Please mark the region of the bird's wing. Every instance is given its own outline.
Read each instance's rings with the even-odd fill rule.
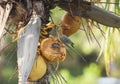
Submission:
[[[8,17],[12,8],[12,4],[10,3],[8,4],[3,8],[1,4],[0,7],[0,38],[1,38],[4,28],[8,19]]]
[[[27,80],[29,75],[32,68],[32,66],[34,62],[36,54],[38,44],[40,32],[41,24],[41,19],[37,16],[35,16],[31,18],[29,22],[25,27],[25,28],[21,33],[18,38],[18,42],[17,47],[18,45],[17,55],[17,59],[19,74],[19,80],[20,84],[25,84]]]

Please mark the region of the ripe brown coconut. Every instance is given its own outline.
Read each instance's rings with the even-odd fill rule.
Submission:
[[[66,57],[66,49],[64,45],[58,38],[51,36],[50,37],[42,40],[41,43],[41,50],[42,56],[43,56],[50,62],[57,62],[64,61]]]
[[[62,33],[66,35],[66,36],[70,36],[79,30],[82,23],[81,18],[78,16],[74,16],[70,13],[66,12],[65,15],[64,14],[61,20],[61,23]]]

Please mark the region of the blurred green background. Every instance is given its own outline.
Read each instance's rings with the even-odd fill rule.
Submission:
[[[70,37],[70,38],[73,42],[75,47],[76,48],[68,49],[68,54],[66,59],[64,62],[60,63],[59,70],[63,77],[64,77],[68,84],[96,84],[96,82],[99,77],[103,77],[107,76],[105,70],[105,66],[104,57],[106,52],[109,53],[115,53],[118,58],[120,54],[118,48],[117,50],[118,46],[120,49],[120,40],[118,39],[120,35],[119,34],[119,30],[115,29],[110,29],[103,26],[101,26],[103,30],[104,32],[105,30],[105,39],[104,37],[101,33],[101,32],[98,28],[94,28],[92,29],[97,39],[98,40],[96,42],[94,36],[90,42],[89,42],[84,31],[82,29],[77,32]],[[16,52],[17,48],[16,47],[16,43],[12,44],[9,45],[9,46],[5,48],[3,55],[4,56],[0,56],[0,84],[17,84],[18,79],[17,76],[17,72],[15,69],[17,64],[16,57]],[[51,15],[55,24],[59,25],[61,18],[65,11],[57,7],[51,11]],[[107,44],[107,48],[111,48],[110,45],[113,44],[114,44],[114,50],[116,51],[110,51],[112,52],[105,51]],[[7,39],[5,43],[6,44],[10,42],[11,37],[10,36],[4,38]],[[116,6],[114,7],[119,7],[115,9],[113,10],[117,12],[118,15],[119,13],[119,8],[120,7]],[[105,6],[106,9],[109,9],[110,4]],[[100,57],[101,56],[98,61],[96,61],[100,53]],[[110,2],[110,0],[106,0],[106,2]],[[109,42],[107,38],[109,38],[111,39]],[[98,41],[100,43],[101,47],[97,42]],[[119,0],[114,0],[117,2],[119,2]],[[84,57],[85,61],[81,58]],[[119,63],[118,59],[117,62]],[[101,6],[100,3],[99,5]],[[119,67],[118,69],[120,70]],[[86,24],[85,22],[84,24]],[[107,43],[106,41],[107,39]],[[119,77],[120,75],[119,76],[116,77]]]

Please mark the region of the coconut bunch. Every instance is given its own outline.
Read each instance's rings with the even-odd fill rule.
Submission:
[[[64,44],[61,40],[56,37],[52,35],[49,35],[48,29],[49,31],[52,30],[55,26],[54,24],[50,22],[51,23],[45,24],[47,25],[42,25],[39,43],[38,44],[37,55],[35,59],[34,63],[32,67],[32,69],[28,78],[28,81],[36,81],[40,80],[45,77],[45,76],[48,71],[51,72],[51,69],[48,68],[52,66],[50,65],[54,65],[58,63],[59,62],[63,62],[65,60],[66,56],[66,49]]]
[[[40,48],[41,49],[37,52],[42,52],[36,56],[36,59],[33,66],[30,74],[28,78],[28,81],[36,81],[42,78],[47,72],[47,69],[50,73],[51,72],[48,67],[50,67],[51,64],[55,64],[55,63],[64,61],[66,57],[66,49],[63,43],[56,38],[52,36],[49,36],[51,37],[45,39],[41,41]]]
[[[57,28],[57,32],[58,30],[59,32],[59,35],[51,34],[52,31],[55,30],[57,26],[51,22],[50,22],[47,24],[42,25],[41,31],[40,33],[40,37],[38,45],[36,60],[35,61],[30,74],[28,78],[28,81],[33,81],[40,80],[45,77],[45,76],[48,70],[50,73],[51,71],[52,70],[48,68],[51,67],[51,64],[55,65],[55,64],[57,65],[57,63],[62,62],[66,59],[66,50],[67,52],[66,44],[72,43],[68,37],[66,36],[69,36],[75,33],[79,30],[81,25],[81,21],[80,17],[74,16],[68,12],[64,14],[62,19],[61,20],[61,24],[60,28],[58,28]],[[58,66],[56,66],[57,67],[53,70],[57,70]],[[37,69],[39,66],[39,70]],[[59,31],[58,29],[60,29],[60,31]],[[42,67],[41,65],[42,63]],[[39,76],[38,74],[39,72]],[[72,22],[69,22],[70,21]],[[43,68],[45,69],[42,69]]]

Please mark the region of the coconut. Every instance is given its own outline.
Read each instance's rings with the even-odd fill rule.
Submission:
[[[32,69],[28,78],[28,81],[36,81],[43,77],[45,74],[47,69],[47,65],[43,57],[41,56],[37,56],[34,62]]]
[[[65,12],[65,16],[64,14],[62,20],[61,18],[61,23],[62,33],[67,36],[70,36],[79,30],[82,23],[81,18],[78,16],[74,16],[71,14],[67,12],[66,14]]]
[[[63,43],[62,44],[62,40],[61,42],[58,38],[51,36],[50,37],[42,40],[41,43],[40,47],[41,49],[42,56],[44,56],[48,61],[53,62],[57,62],[64,61],[66,57],[66,49]]]

